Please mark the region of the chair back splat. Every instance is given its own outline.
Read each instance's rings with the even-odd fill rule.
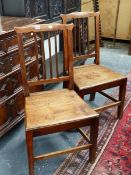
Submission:
[[[67,15],[62,14],[61,16],[64,24],[65,24],[71,21],[72,22],[73,22],[75,26],[73,32],[73,44],[74,60],[86,59],[90,58],[95,57],[94,63],[99,64],[99,27],[99,12],[93,13],[95,12],[72,12],[74,13],[66,14]],[[91,47],[90,42],[91,39],[89,33],[91,32],[94,34],[93,39],[95,42],[95,46]],[[94,31],[90,31],[91,30],[92,30],[90,26],[93,26]],[[95,39],[96,38],[98,39]]]
[[[72,54],[72,52],[73,54],[71,42],[72,44],[72,30],[74,25],[72,24],[68,25],[54,24],[47,25],[49,24],[46,24],[42,25],[32,25],[28,27],[16,27],[15,29],[17,33],[18,37],[19,52],[22,76],[23,86],[24,84],[25,95],[28,96],[29,94],[29,88],[33,86],[38,86],[44,84],[51,83],[55,83],[63,81],[67,81],[69,82],[68,86],[69,90],[73,88],[73,79],[72,58],[73,60]],[[59,53],[59,49],[60,45],[59,38],[60,35],[63,35],[63,43],[60,44],[63,46],[63,52]],[[31,78],[29,74],[27,74],[28,70],[33,68],[34,73],[36,74],[32,77]],[[63,71],[60,71],[62,65],[59,64],[60,60],[63,62]],[[29,49],[30,45],[32,46],[34,51],[32,54]],[[66,64],[66,69],[65,67]]]

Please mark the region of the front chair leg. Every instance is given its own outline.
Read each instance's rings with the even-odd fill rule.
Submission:
[[[94,101],[95,97],[95,94],[97,93],[92,93],[91,92],[89,101]]]
[[[29,171],[29,175],[34,175],[34,166],[33,151],[33,139],[32,132],[30,131],[26,131],[26,137],[27,149],[28,157]]]
[[[121,103],[118,107],[117,118],[120,119],[122,118],[123,114],[124,103],[125,99],[126,91],[126,84],[127,80],[125,80],[123,84],[119,87],[119,101],[121,101]]]
[[[92,123],[90,129],[90,141],[92,145],[89,150],[89,159],[90,163],[94,163],[96,157],[97,145],[98,130],[99,122],[99,118],[94,118],[92,121]]]

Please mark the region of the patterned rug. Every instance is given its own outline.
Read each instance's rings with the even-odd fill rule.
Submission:
[[[108,144],[102,155],[94,169],[91,174],[92,175],[131,175],[131,102],[130,102],[124,112],[124,114],[122,120],[118,122],[118,124],[115,129],[115,131],[112,136],[109,143]]]
[[[117,111],[116,108],[111,108],[105,111],[100,114],[99,130],[98,143],[97,156],[96,160],[94,164],[90,164],[88,160],[89,159],[88,150],[86,151],[76,152],[68,155],[68,156],[55,172],[54,175],[87,175],[92,174],[92,172],[94,168],[94,171],[93,173],[95,173],[95,167],[102,154],[112,135],[117,125],[118,121],[117,119],[116,121],[116,115]],[[125,105],[125,110],[128,103],[129,104],[130,99],[131,95],[131,73],[128,74],[128,79],[126,96]],[[78,144],[79,145],[81,145],[85,143],[85,139],[81,139]],[[94,175],[115,175],[113,174],[107,173],[109,174],[102,174],[100,171],[100,174],[93,174]],[[96,172],[98,170],[97,168]],[[120,173],[119,175],[121,175]]]

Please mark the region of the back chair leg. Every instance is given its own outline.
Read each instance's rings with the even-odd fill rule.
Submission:
[[[63,82],[63,88],[68,88],[68,86],[69,82]]]
[[[33,139],[32,132],[26,131],[26,137],[27,149],[28,157],[29,171],[29,175],[34,175],[34,166],[33,151]]]
[[[78,94],[83,100],[84,98],[84,92],[83,91],[79,91]]]
[[[94,101],[95,97],[95,94],[97,93],[92,93],[91,92],[89,101]]]
[[[96,157],[97,145],[98,130],[99,122],[99,118],[94,118],[96,119],[92,120],[92,123],[90,129],[90,141],[92,145],[89,150],[89,159],[90,163],[94,163]]]
[[[121,102],[122,103],[118,106],[117,119],[121,119],[123,115],[124,102],[125,98],[126,90],[126,84],[127,80],[125,80],[125,81],[119,88],[119,99]]]

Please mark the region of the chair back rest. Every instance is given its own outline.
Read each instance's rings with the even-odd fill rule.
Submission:
[[[99,64],[99,21],[100,13],[98,12],[71,12],[73,13],[66,14],[62,14],[61,17],[64,25],[65,24],[70,22],[70,21],[74,23],[73,36],[73,55],[74,60],[86,59],[89,58],[95,57],[94,63]],[[95,40],[95,46],[91,47],[90,42],[90,33],[93,32],[94,32],[94,39],[92,40]]]
[[[15,27],[15,30],[17,34],[19,51],[21,71],[22,75],[22,80],[24,88],[25,95],[29,97],[29,89],[35,86],[39,86],[44,84],[61,82],[62,81],[67,81],[68,83],[68,88],[71,89],[73,88],[73,59],[72,36],[72,32],[74,25],[72,24],[64,24],[52,23],[50,24],[41,24],[33,25],[22,27]],[[60,45],[64,47],[62,47],[62,51],[60,54],[59,49]],[[63,67],[63,70],[61,70],[61,67]],[[60,35],[62,39],[60,40]]]

